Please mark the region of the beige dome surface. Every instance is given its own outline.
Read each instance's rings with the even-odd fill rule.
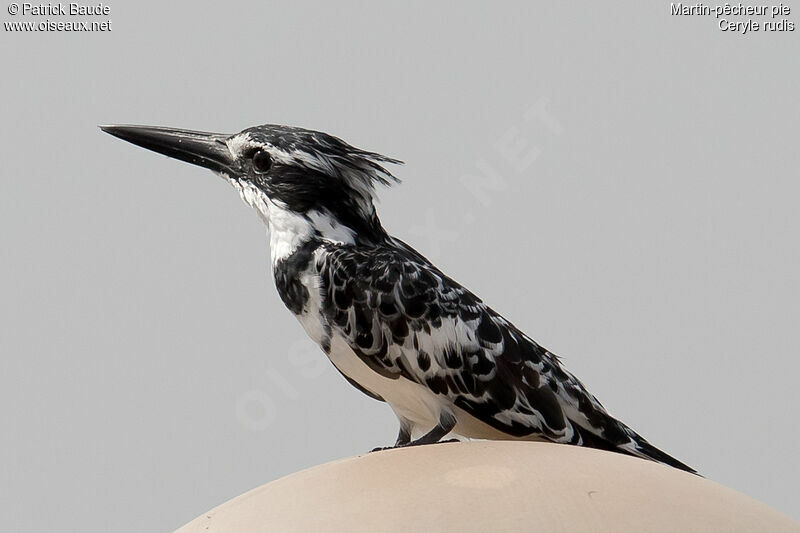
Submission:
[[[563,445],[529,442],[482,441],[440,444],[383,451],[324,464],[273,481],[220,505],[179,529],[178,533],[303,532],[431,532],[442,531],[475,532],[521,531],[542,532],[796,532],[800,532],[800,523],[740,493],[703,478],[648,461],[613,453]]]

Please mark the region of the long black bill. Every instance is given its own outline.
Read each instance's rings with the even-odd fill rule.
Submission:
[[[216,171],[229,172],[233,170],[234,161],[224,141],[228,135],[160,127],[127,125],[103,125],[100,129],[114,136],[134,144],[162,154]]]

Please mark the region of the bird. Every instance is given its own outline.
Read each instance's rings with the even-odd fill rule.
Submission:
[[[334,135],[298,127],[271,124],[252,127],[231,135],[154,126],[110,125],[99,127],[106,133],[161,154],[209,169],[231,184],[267,225],[272,275],[281,300],[344,378],[361,392],[390,406],[400,423],[394,447],[416,446],[456,439],[528,440],[589,447],[646,459],[695,474],[695,470],[657,448],[618,419],[614,418],[558,358],[407,244],[385,231],[375,209],[376,188],[400,182],[387,168],[402,161],[352,146]]]

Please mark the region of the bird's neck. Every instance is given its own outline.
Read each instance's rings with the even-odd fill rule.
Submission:
[[[356,245],[372,245],[386,241],[388,237],[379,220],[371,202],[362,203],[354,209],[350,206],[336,205],[311,209],[301,213],[292,210],[270,199],[258,188],[248,183],[232,180],[233,185],[239,192],[243,200],[257,211],[269,229],[271,262],[274,269],[279,262],[288,258],[311,241]]]
[[[351,245],[371,245],[382,241],[387,237],[376,215],[367,220],[343,221],[326,211],[313,209],[303,213],[297,213],[283,208],[271,202],[265,220],[269,230],[271,261],[273,268],[281,261],[287,259],[311,241]]]

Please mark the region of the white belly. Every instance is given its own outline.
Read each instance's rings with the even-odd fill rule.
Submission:
[[[443,401],[450,403],[445,399],[437,396],[426,387],[402,377],[395,379],[387,378],[371,369],[357,356],[342,337],[334,332],[331,341],[328,357],[340,372],[370,392],[382,398],[388,403],[402,423],[406,423],[414,438],[430,430],[438,423]],[[301,280],[306,287],[310,288],[310,296],[305,312],[297,317],[302,326],[313,341],[320,345],[324,334],[324,328],[320,318],[320,296],[317,288],[319,283],[315,276],[307,273],[300,276]]]
[[[329,357],[331,362],[345,375],[369,391],[383,398],[390,406],[401,420],[410,423],[412,435],[416,437],[430,430],[438,423],[441,410],[449,401],[432,393],[428,388],[402,377],[394,379],[386,377],[374,371],[361,360],[347,344],[341,336],[333,335]]]

